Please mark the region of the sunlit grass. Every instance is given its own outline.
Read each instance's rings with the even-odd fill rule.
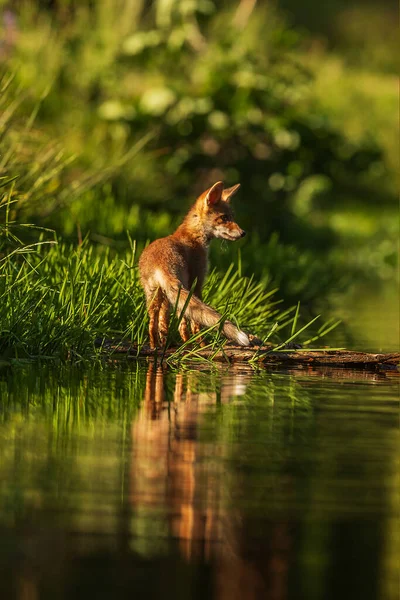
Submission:
[[[142,342],[144,331],[142,324],[145,313],[144,301],[137,280],[137,272],[133,265],[135,255],[134,248],[121,257],[111,257],[108,250],[98,254],[93,246],[86,244],[76,247],[60,242],[49,249],[39,247],[26,249],[24,254],[6,256],[0,264],[0,301],[2,305],[0,316],[0,350],[2,354],[18,357],[71,357],[77,359],[94,353],[94,343],[97,336],[121,334],[138,343]]]

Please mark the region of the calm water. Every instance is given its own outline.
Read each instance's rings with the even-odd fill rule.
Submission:
[[[400,553],[396,519],[400,508],[398,489],[398,376],[345,371],[308,370],[293,372],[234,370],[171,372],[133,364],[119,364],[89,371],[67,368],[49,370],[35,366],[3,367],[0,372],[0,596],[6,600],[136,598],[249,600],[396,599]]]
[[[327,343],[332,347],[339,346],[354,350],[369,352],[400,352],[400,288],[399,281],[391,281],[379,286],[374,286],[363,284],[359,284],[349,293],[345,296],[339,296],[336,301],[335,317],[341,320],[342,324],[328,336]]]

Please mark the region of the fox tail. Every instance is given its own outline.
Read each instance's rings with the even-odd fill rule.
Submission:
[[[162,285],[160,285],[172,306],[177,304],[177,308],[181,313],[187,303],[184,316],[203,326],[210,327],[218,323],[222,316],[215,310],[201,301],[195,296],[190,294],[188,290],[184,288],[178,279],[168,278],[168,281],[162,281]],[[251,345],[247,334],[240,330],[231,322],[226,320],[223,325],[222,331],[228,339],[235,341],[239,345],[244,346]]]

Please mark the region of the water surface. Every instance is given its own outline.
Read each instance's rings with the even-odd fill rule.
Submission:
[[[69,366],[57,369],[33,365],[0,368],[0,586],[2,599],[139,598],[245,600],[335,599],[396,599],[400,552],[395,526],[400,506],[398,491],[398,375],[316,369],[287,372],[221,368],[214,370],[175,372],[141,364],[120,363],[83,371]]]
[[[370,352],[400,352],[400,289],[398,281],[391,281],[381,285],[357,284],[348,294],[339,296],[334,303],[337,307],[334,311],[335,317],[341,320],[342,324],[329,335],[329,345],[333,347],[338,346],[357,351]],[[321,344],[325,342],[324,337]]]

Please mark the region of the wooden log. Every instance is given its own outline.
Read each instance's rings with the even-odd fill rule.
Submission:
[[[223,349],[216,352],[215,349],[203,348],[182,350],[181,358],[191,359],[191,354],[194,359],[202,358],[219,362],[227,362],[231,364],[244,363],[256,360],[259,365],[314,366],[324,366],[362,369],[389,370],[398,371],[400,364],[400,352],[392,353],[368,353],[345,350],[321,350],[303,349],[276,351],[271,346],[243,347],[230,344],[226,344]],[[132,358],[146,358],[155,357],[159,359],[162,355],[162,350],[155,351],[146,346],[138,347],[125,342],[107,340],[102,342],[102,347],[109,352],[126,355]],[[177,352],[178,348],[168,348],[163,356],[167,359]]]

